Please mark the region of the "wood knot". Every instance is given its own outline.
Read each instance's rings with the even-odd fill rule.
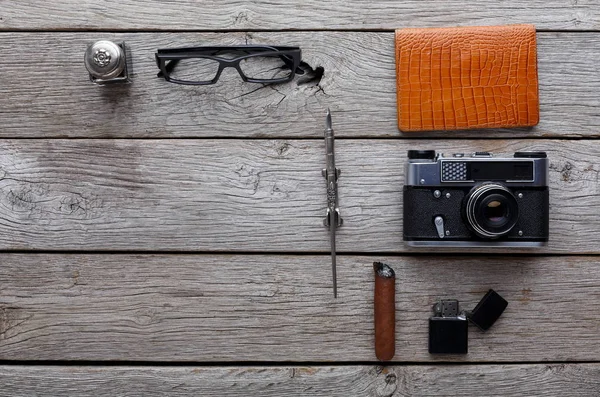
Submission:
[[[574,167],[573,164],[568,161],[561,167],[560,166],[553,164],[549,167],[555,170],[561,174],[561,177],[562,181],[567,182],[571,182],[572,180],[572,176],[571,174]]]
[[[141,309],[137,311],[134,320],[136,324],[145,326],[157,323],[159,322],[158,314],[155,309],[148,308],[146,309]]]
[[[398,385],[398,380],[396,374],[383,368],[377,374],[385,375],[383,378],[383,383],[379,383],[376,392],[376,396],[386,397],[390,397],[394,395],[397,389]]]
[[[23,324],[32,317],[32,315],[26,316],[23,309],[16,307],[0,307],[0,340],[8,339],[18,333],[18,327]]]
[[[248,15],[246,11],[240,11],[234,18],[234,24],[238,25],[240,24],[244,24],[244,23],[249,21]]]
[[[279,157],[281,157],[286,154],[289,150],[290,145],[286,142],[281,142],[278,146],[277,144],[276,150]]]
[[[238,164],[235,171],[239,178],[238,180],[242,186],[248,187],[252,189],[251,195],[256,194],[258,190],[260,182],[260,172],[255,170],[252,166],[249,166],[245,164]]]

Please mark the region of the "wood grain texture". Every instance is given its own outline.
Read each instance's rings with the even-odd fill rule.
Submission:
[[[0,33],[0,50],[4,54],[0,64],[0,137],[142,137],[157,138],[180,137],[321,137],[325,108],[331,107],[337,137],[414,137],[415,133],[400,133],[397,126],[394,44],[394,33],[319,32],[251,33],[60,33]],[[516,129],[418,133],[418,137],[598,137],[600,133],[599,97],[595,94],[600,91],[600,66],[593,54],[600,54],[600,35],[592,33],[538,33],[538,46],[540,94],[540,124],[532,129]],[[300,45],[304,59],[314,70],[321,66],[325,73],[320,80],[312,73],[297,77],[292,83],[272,86],[244,83],[233,69],[226,70],[217,85],[204,87],[178,86],[158,78],[154,55],[156,48],[214,44],[238,44],[247,42]],[[133,83],[124,87],[97,87],[90,83],[83,62],[83,55],[88,44],[102,38],[126,41],[130,47],[133,61]]]
[[[90,360],[227,362],[232,361],[321,361],[326,362],[375,361],[373,319],[373,260],[382,260],[396,271],[396,362],[466,361],[564,361],[597,360],[600,354],[600,283],[600,258],[581,256],[559,257],[445,257],[441,256],[375,257],[338,256],[339,297],[334,299],[331,283],[330,260],[329,256],[219,255],[1,254],[0,259],[0,360]],[[432,305],[439,299],[458,299],[463,309],[471,310],[491,287],[509,302],[508,308],[490,330],[484,333],[471,326],[469,341],[469,354],[462,356],[432,356],[427,353],[428,323]]]
[[[59,29],[96,30],[150,29],[181,30],[186,29],[215,30],[266,29],[272,30],[325,29],[394,29],[398,27],[411,27],[484,24],[533,23],[543,29],[557,29],[596,30],[600,28],[600,12],[594,0],[563,1],[555,0],[513,0],[495,4],[482,0],[465,2],[457,0],[448,1],[436,0],[425,3],[417,0],[398,2],[382,0],[366,2],[359,0],[338,0],[323,2],[312,0],[292,3],[281,0],[236,1],[232,0],[220,1],[215,0],[175,2],[156,0],[141,2],[130,0],[116,2],[99,2],[91,0],[78,1],[76,8],[70,0],[40,1],[1,0],[0,29]]]
[[[0,365],[0,396],[205,395],[273,396],[552,395],[587,396],[600,395],[600,364],[471,365],[467,362],[597,361],[600,353],[599,256],[452,256],[338,257],[339,300],[332,297],[327,231],[320,225],[325,207],[322,131],[324,108],[331,107],[338,138],[414,137],[397,131],[393,29],[403,27],[536,23],[538,32],[541,121],[536,129],[421,133],[418,137],[445,138],[600,138],[600,68],[594,55],[600,53],[600,12],[596,1],[510,1],[494,4],[487,1],[302,1],[136,1],[111,2],[58,0],[53,2],[0,0],[0,234],[0,250],[166,251],[162,254],[0,253],[0,360],[25,360],[34,365]],[[456,141],[348,139],[337,142],[341,205],[346,223],[337,236],[341,252],[407,252],[401,241],[403,162],[408,148],[434,148],[445,152],[547,150],[551,159],[551,244],[535,253],[600,254],[596,241],[600,228],[597,150],[595,141],[511,140]],[[276,43],[302,46],[304,59],[313,70],[289,84],[269,87],[245,84],[229,69],[215,87],[181,87],[155,78],[154,50],[164,47],[242,43]],[[465,308],[472,308],[489,287],[497,290],[510,302],[507,311],[486,334],[471,327],[469,356],[434,357],[427,353],[427,321],[432,303],[439,298],[458,298]],[[371,263],[377,259],[389,263],[397,271],[397,362],[424,363],[418,366],[214,367],[168,366],[173,363],[375,362],[372,309],[373,285]],[[82,60],[87,44],[100,39],[126,40],[133,60],[133,85],[100,89],[89,82]],[[163,366],[37,366],[37,360],[153,361]],[[275,140],[121,140],[112,138],[270,138]],[[22,139],[13,138],[109,138],[104,140]],[[204,254],[168,254],[180,251],[208,251]],[[268,255],[285,251],[310,255]],[[318,66],[325,70],[322,79],[314,75]],[[460,365],[423,365],[452,361]]]
[[[383,397],[420,396],[504,396],[544,395],[593,396],[600,394],[600,364],[570,364],[566,365],[467,365],[456,367],[440,366],[420,366],[416,367],[388,366],[266,367],[183,367],[167,368],[145,367],[106,367],[0,366],[0,396],[68,396],[87,397],[124,395],[131,396],[211,396],[215,395],[276,397],[283,396],[314,396],[335,397],[362,396]]]
[[[0,145],[0,250],[108,250],[282,252],[327,252],[329,248],[328,230],[322,225],[326,204],[325,182],[320,172],[325,162],[324,141],[318,140],[1,140]],[[343,252],[406,252],[402,237],[402,192],[407,149],[433,148],[446,153],[484,151],[510,154],[522,150],[546,150],[550,159],[550,241],[548,247],[533,252],[570,253],[600,253],[596,240],[600,224],[599,166],[600,149],[590,140],[479,140],[472,143],[465,140],[446,141],[410,140],[339,140],[336,144],[336,161],[343,173],[339,181],[340,206],[345,222],[338,232],[338,251]],[[485,252],[503,252],[488,248]]]

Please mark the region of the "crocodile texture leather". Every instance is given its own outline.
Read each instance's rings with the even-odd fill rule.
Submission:
[[[520,127],[537,125],[539,117],[536,40],[536,34],[534,25],[508,25],[504,26],[438,28],[409,28],[396,31],[396,55],[398,122],[401,131],[450,130],[462,129]]]

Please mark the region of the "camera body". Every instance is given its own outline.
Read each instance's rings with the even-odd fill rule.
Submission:
[[[487,152],[477,152],[471,155],[456,153],[447,157],[432,150],[418,151],[409,149],[405,172],[403,233],[404,239],[409,246],[448,247],[539,247],[547,244],[549,232],[548,158],[545,152],[516,152],[512,158],[498,158]]]

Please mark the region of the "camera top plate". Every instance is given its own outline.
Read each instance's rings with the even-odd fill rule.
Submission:
[[[428,154],[427,158],[423,156],[409,159],[405,166],[406,186],[442,186],[446,185],[459,186],[472,186],[479,182],[501,182],[509,186],[519,186],[544,187],[548,185],[548,160],[544,152],[518,152],[512,157],[495,157],[489,152],[477,152],[469,156],[459,153],[447,157],[442,154],[438,154],[431,158],[430,153],[434,151],[419,151]],[[417,151],[411,151],[413,155]]]

